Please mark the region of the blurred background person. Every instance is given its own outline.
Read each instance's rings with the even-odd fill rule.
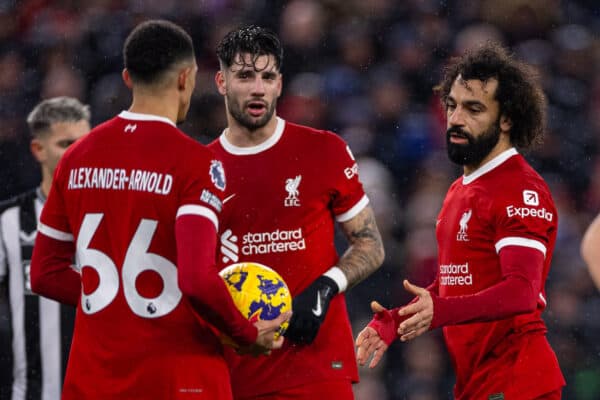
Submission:
[[[600,290],[600,214],[592,222],[586,230],[584,234],[581,246],[581,254],[588,268],[590,274],[597,288]]]
[[[59,399],[71,342],[75,309],[34,294],[31,290],[29,267],[40,213],[51,188],[54,171],[60,158],[69,146],[90,131],[90,108],[72,97],[56,97],[41,102],[31,112],[27,118],[31,138],[30,147],[32,153],[41,168],[42,179],[40,185],[0,204],[0,284],[2,288],[2,297],[0,301],[5,303],[8,330],[2,329],[3,339],[1,343],[0,358],[3,368],[0,391],[0,398],[16,400],[21,399]],[[12,365],[7,361],[12,360]]]

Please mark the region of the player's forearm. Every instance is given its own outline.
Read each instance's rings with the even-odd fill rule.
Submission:
[[[182,216],[177,219],[176,228],[176,233],[178,257],[178,282],[182,293],[190,299],[190,303],[202,317],[241,345],[248,345],[255,343],[258,332],[255,327],[245,319],[235,306],[231,297],[223,281],[218,274],[215,264],[216,234],[214,225],[204,217],[198,216]]]
[[[511,277],[496,285],[474,295],[443,297],[433,297],[434,313],[431,329],[449,325],[455,325],[476,322],[489,322],[535,311],[536,301],[530,283],[519,277]]]
[[[350,244],[350,246],[338,262],[337,266],[343,271],[348,281],[349,288],[363,280],[380,267],[383,262],[385,254],[381,236],[377,227],[373,211],[368,205],[367,207],[351,220],[342,224],[342,228]]]
[[[72,268],[72,262],[74,251],[74,246],[73,242],[66,242],[55,240],[38,232],[31,261],[30,276],[32,292],[68,305],[76,306],[79,301],[81,290],[81,277],[79,273]]]
[[[541,288],[541,279],[544,260],[544,256],[539,250],[513,246],[509,246],[501,250],[500,257],[503,279],[498,283],[486,289],[474,294],[461,296],[439,297],[432,294],[433,306],[433,320],[430,328],[474,322],[488,322],[510,317],[520,314],[533,312],[536,308]]]

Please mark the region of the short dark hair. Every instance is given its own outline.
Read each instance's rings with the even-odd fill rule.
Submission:
[[[512,121],[510,136],[511,143],[518,148],[525,149],[542,142],[546,126],[546,98],[540,84],[538,76],[534,69],[526,64],[513,58],[505,48],[494,42],[488,42],[481,47],[468,51],[462,56],[453,58],[445,68],[443,78],[439,85],[434,89],[444,105],[454,82],[459,75],[465,80],[477,79],[484,82],[490,79],[495,79],[499,82],[494,97],[499,103],[500,115],[504,115]]]
[[[257,58],[264,55],[274,55],[276,67],[281,70],[283,59],[283,49],[280,41],[277,35],[272,31],[268,29],[254,25],[250,25],[228,32],[217,46],[216,53],[220,61],[225,67],[229,67],[234,63],[239,63],[235,58],[238,53],[247,53],[251,54],[253,63],[255,63]]]
[[[148,84],[156,83],[169,68],[181,61],[195,58],[192,38],[180,26],[165,20],[149,20],[138,25],[128,36],[125,42],[123,52],[124,64],[133,80],[141,83]]]
[[[91,115],[89,106],[83,104],[77,99],[70,97],[57,97],[45,100],[36,105],[27,117],[27,123],[31,134],[34,138],[38,138],[49,131],[51,126],[56,123],[67,122],[74,122],[85,121],[89,123]]]

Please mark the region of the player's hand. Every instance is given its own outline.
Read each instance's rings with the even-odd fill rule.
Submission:
[[[399,316],[406,316],[414,314],[399,325],[398,332],[401,341],[405,342],[411,340],[428,331],[433,319],[433,301],[430,292],[424,288],[411,284],[408,280],[404,280],[403,285],[406,290],[418,297],[418,300],[402,308],[399,312]]]
[[[291,311],[283,313],[275,319],[271,320],[259,320],[254,323],[258,331],[257,339],[253,345],[237,348],[237,354],[250,354],[255,356],[262,355],[266,355],[270,354],[271,350],[281,348],[284,342],[284,337],[280,335],[276,340],[275,334],[279,332],[282,324],[290,319],[292,315]]]
[[[322,275],[317,279],[307,288],[293,299],[292,307],[293,313],[289,326],[285,334],[286,337],[294,342],[301,344],[309,344],[313,342],[316,337],[320,327],[325,318],[331,299],[338,293],[339,289],[334,280],[326,276]]]
[[[375,329],[370,326],[366,326],[359,334],[355,342],[357,349],[356,355],[357,361],[360,366],[364,366],[368,359],[372,356],[371,362],[369,364],[369,368],[374,368],[382,358],[389,346],[381,337]],[[377,315],[382,316],[390,312],[374,300],[371,304],[372,311]],[[386,323],[391,323],[392,330],[394,326],[394,320],[390,317]]]

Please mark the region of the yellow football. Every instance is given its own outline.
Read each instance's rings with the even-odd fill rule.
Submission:
[[[252,322],[259,320],[272,320],[292,308],[292,298],[289,290],[284,280],[276,271],[262,264],[251,262],[244,262],[231,265],[221,270],[219,274],[223,278],[236,306],[245,317]],[[276,339],[287,330],[288,322],[284,322],[276,334]],[[226,344],[237,347],[230,338],[223,337],[222,341]]]

